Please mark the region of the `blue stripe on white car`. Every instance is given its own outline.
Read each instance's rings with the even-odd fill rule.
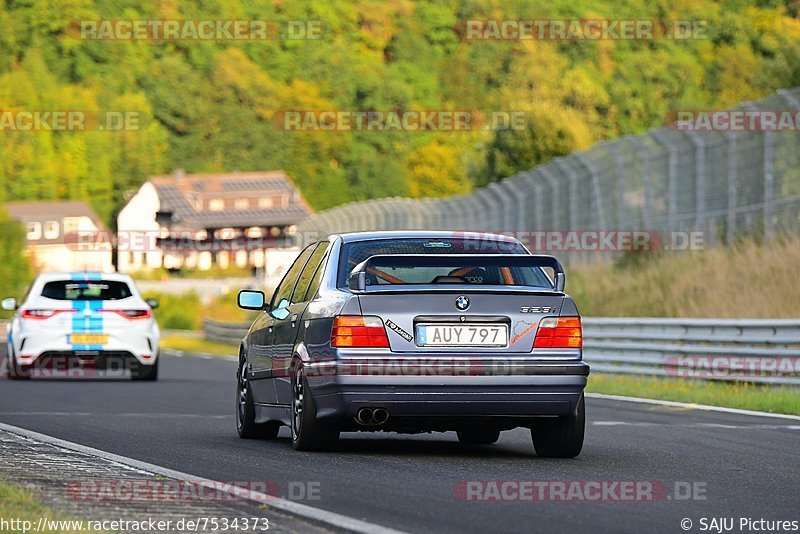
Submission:
[[[71,342],[73,334],[101,334],[103,331],[103,316],[101,312],[103,308],[103,301],[73,301],[77,310],[73,315],[72,322],[72,328],[70,336],[70,343],[73,350],[102,350],[103,344],[77,344]],[[99,273],[76,273],[71,275],[71,279],[75,281],[95,281],[102,280],[102,275]]]

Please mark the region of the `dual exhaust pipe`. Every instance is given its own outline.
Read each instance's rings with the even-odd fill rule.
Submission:
[[[379,426],[384,424],[389,418],[389,412],[383,408],[373,408],[365,407],[359,409],[355,417],[355,421],[360,425],[365,426]]]

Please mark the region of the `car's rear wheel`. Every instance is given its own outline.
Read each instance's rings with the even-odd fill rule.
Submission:
[[[292,445],[295,450],[308,451],[322,451],[332,449],[336,444],[339,437],[339,428],[317,421],[316,416],[316,407],[302,366],[298,363],[293,367],[291,388],[292,392],[291,423]]]
[[[138,364],[132,371],[131,377],[133,380],[150,381],[156,381],[158,377],[159,360],[157,359],[155,363],[151,365],[146,365]]]
[[[6,373],[8,377],[12,380],[26,380],[31,377],[31,373],[29,369],[25,369],[15,361],[13,356],[9,356],[7,362],[8,369]]]
[[[237,432],[240,438],[245,439],[275,439],[279,432],[280,424],[276,422],[263,423],[259,424],[255,423],[255,409],[249,382],[244,369],[245,360],[241,359],[237,374],[237,386],[236,390],[237,396],[236,418]]]
[[[8,355],[6,363],[7,369],[6,373],[8,378],[16,380],[29,379],[31,375],[29,370],[24,369],[16,363],[11,347],[9,346]]]
[[[460,442],[466,444],[493,444],[497,442],[501,431],[494,429],[473,429],[469,430],[456,432]]]
[[[543,420],[534,424],[531,430],[533,444],[537,455],[544,457],[563,458],[571,458],[579,455],[583,446],[585,427],[585,406],[584,397],[581,396],[577,409],[576,414],[569,416]]]

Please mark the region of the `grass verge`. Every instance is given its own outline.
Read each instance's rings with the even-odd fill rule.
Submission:
[[[208,341],[202,338],[189,337],[178,334],[171,334],[166,336],[162,337],[160,345],[161,349],[169,349],[192,353],[201,353],[222,356],[236,356],[238,353],[238,346],[230,345]]]
[[[586,390],[590,392],[701,404],[782,414],[800,415],[800,388],[789,386],[771,386],[748,383],[694,380],[686,379],[592,373]]]
[[[800,284],[796,284],[800,252],[800,236],[783,236],[768,244],[745,240],[732,245],[694,252],[629,253],[612,264],[571,266],[567,270],[567,292],[575,299],[582,316],[687,317],[732,318],[796,318],[800,316]]]
[[[0,481],[0,516],[7,521],[17,520],[18,527],[14,531],[22,531],[23,526],[28,526],[28,531],[31,531],[37,527],[40,518],[46,518],[50,521],[46,526],[51,528],[44,528],[45,533],[64,534],[94,532],[98,531],[81,530],[80,526],[81,520],[70,517],[40,503],[33,494],[18,486],[4,481]]]

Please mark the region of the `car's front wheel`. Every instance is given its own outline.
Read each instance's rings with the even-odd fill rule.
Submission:
[[[534,424],[531,430],[533,444],[537,455],[544,457],[563,458],[571,458],[579,455],[583,446],[585,426],[585,402],[582,394],[575,414],[569,416],[543,420]]]
[[[275,439],[278,434],[280,426],[278,422],[271,422],[259,424],[255,423],[255,409],[249,382],[246,375],[245,364],[245,360],[241,359],[237,373],[237,380],[236,397],[237,401],[236,416],[237,432],[240,438],[245,439]]]
[[[293,367],[291,387],[292,391],[291,422],[292,445],[295,450],[308,451],[319,451],[328,450],[335,446],[338,440],[340,431],[336,427],[317,421],[316,416],[316,408],[303,367],[298,363]]]

